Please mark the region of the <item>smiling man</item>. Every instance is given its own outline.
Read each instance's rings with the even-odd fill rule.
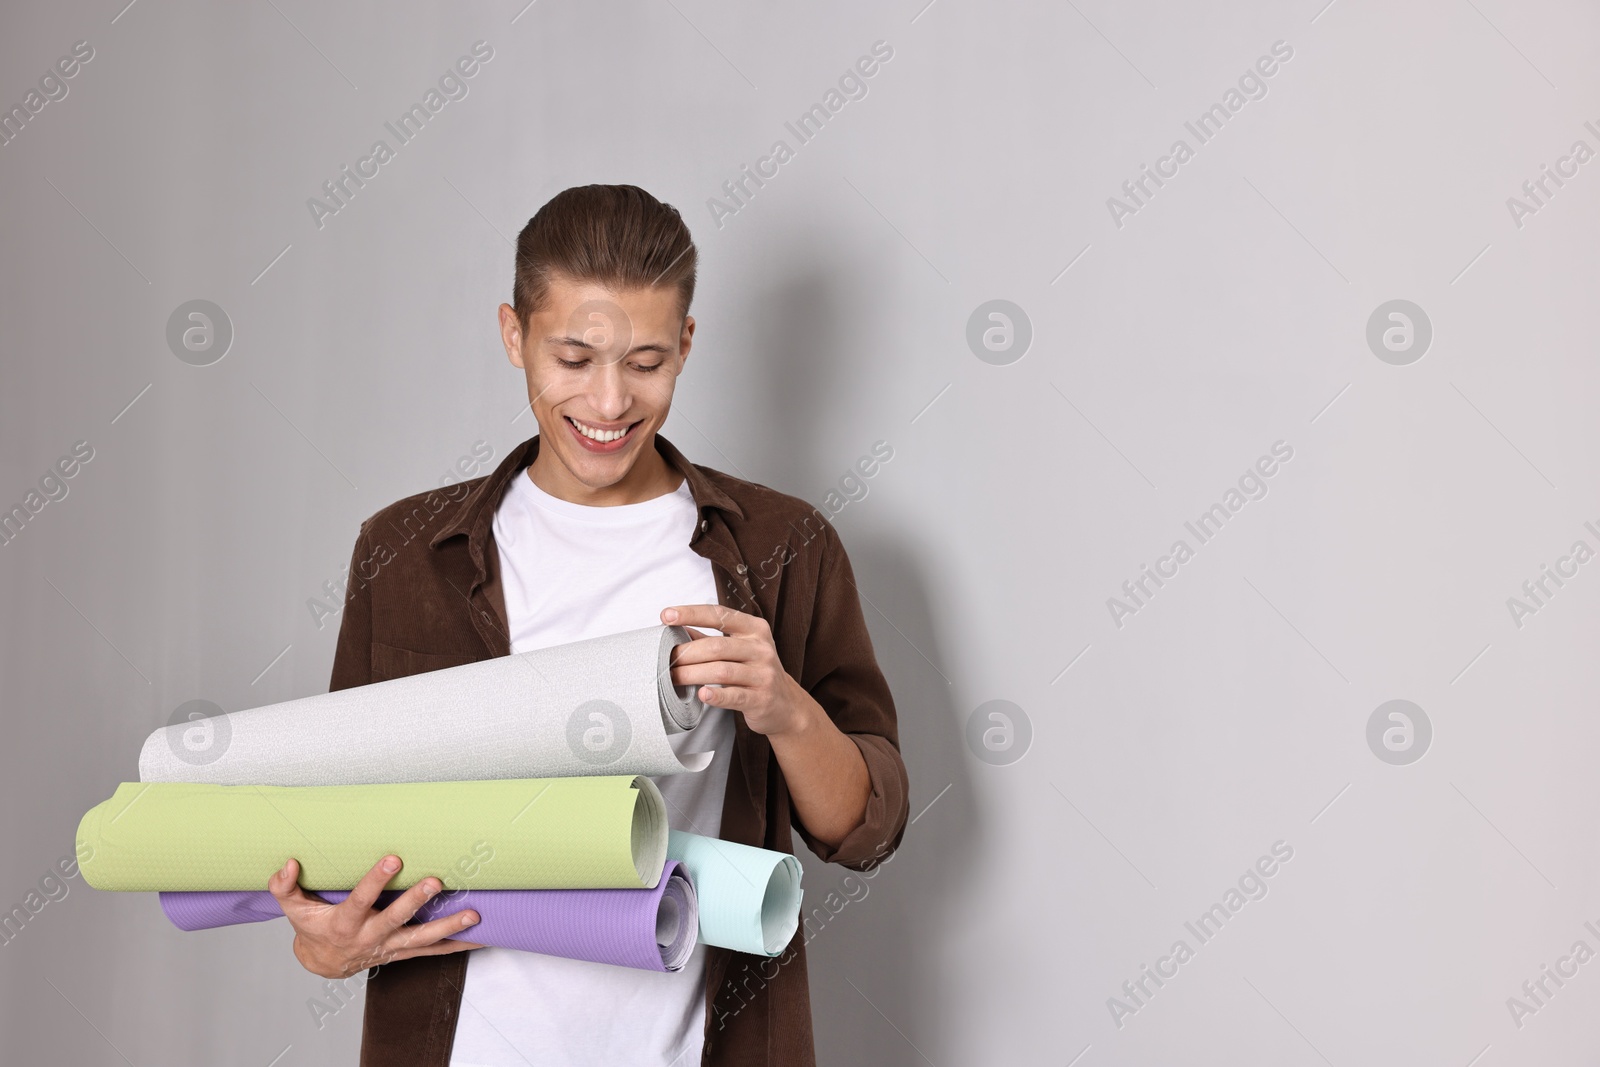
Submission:
[[[700,628],[674,659],[672,682],[695,686],[711,709],[695,730],[671,738],[679,753],[716,751],[706,770],[653,779],[666,797],[671,827],[792,853],[791,826],[822,860],[864,871],[886,860],[900,843],[909,809],[893,700],[872,651],[849,561],[834,529],[816,509],[796,498],[690,462],[660,434],[692,346],[696,249],[678,212],[637,187],[592,185],[565,190],[542,208],[519,235],[512,304],[499,306],[500,334],[511,363],[522,370],[539,434],[513,449],[493,474],[457,486],[453,500],[422,493],[384,508],[364,522],[352,558],[371,559],[382,531],[420,522],[427,528],[392,550],[373,579],[350,585],[330,686],[332,690],[662,623]],[[477,920],[470,910],[415,926],[404,925],[441,884],[428,877],[381,910],[372,905],[404,860],[391,855],[374,867],[345,902],[332,906],[298,888],[294,860],[269,885],[294,927],[296,958],[317,975],[343,979],[369,968],[362,1067],[500,1067],[504,1065],[811,1065],[814,1059],[803,925],[775,960],[701,945],[679,973],[650,972],[444,940]]]

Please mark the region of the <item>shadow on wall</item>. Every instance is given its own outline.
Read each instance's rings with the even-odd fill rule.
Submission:
[[[978,824],[961,723],[937,639],[923,568],[891,530],[868,534],[845,513],[840,534],[851,561],[877,658],[893,692],[911,789],[910,818],[900,850],[870,878],[821,862],[801,845],[806,874],[807,956],[818,1064],[926,1065],[918,1045],[934,1059],[946,1022],[939,1013],[942,931],[960,928],[959,902],[965,892],[963,866],[950,860],[971,855]],[[871,292],[870,269],[851,276],[838,268],[838,248],[849,244],[848,234],[829,240],[810,232],[792,232],[779,241],[789,268],[754,295],[749,335],[762,346],[746,386],[759,414],[751,464],[769,485],[821,504],[821,488],[830,484],[840,450],[824,436],[833,425],[832,408],[861,383],[857,361],[868,357],[848,326],[873,312],[873,305],[853,295]]]
[[[954,859],[973,855],[978,819],[953,690],[947,682],[921,568],[901,542],[880,538],[854,538],[849,549],[875,651],[895,698],[901,745],[911,786],[910,819],[899,851],[868,881],[846,882],[838,896],[849,901],[817,931],[807,949],[819,1065],[871,1063],[887,1067],[922,1065],[934,1058],[946,1022],[938,1008],[943,998],[938,977],[948,966],[939,932],[961,928],[959,901],[967,894],[965,867]],[[833,866],[817,873],[818,890],[807,894],[808,915],[849,872]]]
[[[819,265],[793,270],[753,295],[756,308],[748,331],[753,343],[759,345],[749,395],[760,417],[751,420],[756,466],[768,475],[772,486],[810,500],[814,486],[823,484],[837,452],[820,434],[836,389],[846,388],[849,354],[843,337],[848,313],[834,291],[839,282],[823,270],[820,249],[813,251]]]

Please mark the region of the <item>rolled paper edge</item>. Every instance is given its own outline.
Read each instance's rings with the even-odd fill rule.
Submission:
[[[680,915],[680,934],[669,945],[659,945],[663,969],[668,972],[682,971],[699,942],[699,923],[697,894],[686,867],[678,861],[668,860],[667,865],[671,872],[666,879],[662,897],[658,899],[657,914],[659,918],[661,900],[670,895],[677,901]]]
[[[633,809],[632,838],[634,864],[644,888],[654,889],[662,878],[668,858],[669,828],[664,798],[650,776],[638,775],[633,778],[633,786],[638,791]]]
[[[677,645],[690,643],[693,639],[685,626],[661,626],[657,677],[658,699],[664,726],[669,734],[689,731],[697,727],[707,711],[707,706],[698,698],[698,687],[680,687],[673,684],[670,676],[672,651]]]
[[[774,865],[762,902],[762,937],[765,954],[770,957],[780,955],[798,929],[803,893],[801,885],[802,870],[796,858],[785,854],[782,861]]]
[[[125,784],[119,784],[112,796],[90,807],[80,819],[74,841],[76,855],[84,858],[79,860],[78,869],[85,883],[91,887],[104,891],[109,891],[104,880],[99,878],[100,869],[93,862],[97,850],[95,846],[97,842],[103,843],[102,831],[105,824],[105,814],[109,806],[123,789]]]

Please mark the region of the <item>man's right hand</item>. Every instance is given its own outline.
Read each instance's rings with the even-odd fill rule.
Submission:
[[[310,894],[298,885],[299,864],[292,858],[270,878],[267,886],[295,930],[294,955],[307,970],[322,977],[343,979],[367,968],[410,957],[456,952],[485,946],[461,940],[443,940],[448,936],[480,921],[477,912],[468,910],[414,926],[406,926],[420,907],[444,888],[440,879],[428,876],[380,910],[373,909],[380,893],[401,867],[399,856],[385,856],[364,876],[344,901],[333,905]]]

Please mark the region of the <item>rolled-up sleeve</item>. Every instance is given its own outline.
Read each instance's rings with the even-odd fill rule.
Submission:
[[[886,860],[901,843],[909,812],[909,787],[907,770],[899,749],[897,715],[890,689],[875,657],[850,562],[834,528],[828,523],[823,528],[823,557],[807,636],[801,683],[860,750],[869,774],[870,792],[863,821],[834,848],[814,837],[795,814],[790,823],[819,859],[862,872]]]

